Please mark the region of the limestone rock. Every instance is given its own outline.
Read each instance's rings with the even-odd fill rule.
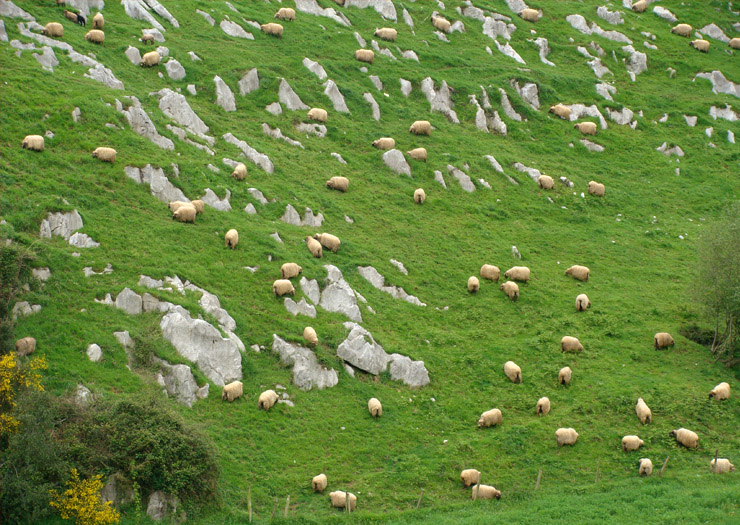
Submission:
[[[725,43],[729,43],[730,39],[716,24],[712,23],[705,26],[699,30],[699,32],[721,42]]]
[[[305,105],[284,78],[281,80],[278,93],[280,102],[285,105],[287,109],[295,111],[298,110],[310,110],[309,106]]]
[[[255,67],[246,73],[238,83],[240,91],[241,96],[244,96],[249,93],[256,91],[259,87],[259,78],[258,71]]]
[[[421,90],[431,106],[431,111],[437,111],[443,113],[451,122],[460,124],[456,112],[452,109],[454,105],[451,99],[450,88],[444,79],[439,89],[435,91],[434,82],[430,77],[426,77],[421,84]]]
[[[152,36],[156,42],[163,43],[166,41],[162,33],[158,29],[154,28],[147,28],[142,30],[142,36]]]
[[[347,163],[339,153],[333,152],[332,151],[331,156],[334,158],[339,162],[344,165],[348,164]]]
[[[301,133],[305,133],[307,138],[310,135],[315,135],[320,138],[326,137],[327,129],[323,124],[311,123],[305,123],[301,122],[295,125],[295,129]]]
[[[540,102],[538,96],[538,88],[536,84],[532,83],[526,83],[521,87],[517,81],[512,80],[512,85],[523,100],[531,106],[536,110],[539,110],[540,106]]]
[[[99,64],[90,68],[84,76],[100,82],[113,89],[122,90],[124,89],[124,84],[114,76],[111,70]],[[69,57],[74,59],[71,52]]]
[[[211,15],[199,9],[196,9],[196,12],[205,18],[205,19],[211,26],[215,26],[215,21]]]
[[[74,403],[79,407],[83,408],[89,406],[92,401],[94,397],[89,389],[82,384],[78,384],[75,392]],[[6,2],[0,2],[0,5],[4,4]]]
[[[383,91],[383,85],[381,81],[378,76],[372,75],[368,77],[378,91]]]
[[[596,85],[596,92],[604,98],[609,101],[613,101],[612,94],[616,94],[617,90],[614,86],[604,83],[600,83]]]
[[[401,90],[402,94],[406,97],[408,97],[412,90],[412,83],[400,77],[399,81],[401,86]]]
[[[264,205],[268,203],[267,199],[264,196],[262,192],[255,188],[248,188],[247,190],[250,195],[256,200],[260,203]]]
[[[165,68],[169,77],[173,80],[178,81],[183,79],[186,75],[186,71],[182,65],[175,59],[169,59],[165,64]]]
[[[576,121],[585,115],[586,116],[598,118],[601,129],[607,129],[607,124],[603,116],[596,105],[586,106],[582,104],[574,104],[567,106],[571,109],[570,121]]]
[[[155,491],[150,497],[147,506],[146,514],[154,521],[161,521],[167,518],[172,518],[176,521],[185,521],[182,518],[178,519],[176,518],[185,514],[183,510],[178,513],[178,507],[179,503],[176,496],[167,494],[161,491]]]
[[[0,41],[8,42],[8,38],[4,23],[4,21],[0,20]]]
[[[192,109],[184,96],[166,88],[154,93],[159,97],[159,108],[168,117],[187,129],[191,133],[198,136],[202,136],[209,131],[208,127]]]
[[[346,316],[353,321],[358,322],[362,322],[362,316],[359,308],[357,304],[357,295],[347,282],[344,279],[340,270],[332,265],[324,265],[328,273],[325,287],[321,294],[319,306],[325,310],[331,312],[340,313]]]
[[[165,150],[174,150],[174,144],[171,139],[161,136],[154,125],[146,111],[142,108],[140,103],[136,97],[130,97],[132,104],[128,109],[120,111],[126,118],[132,130],[139,135],[148,139],[156,145]]]
[[[252,148],[244,141],[239,140],[231,133],[227,133],[223,137],[226,141],[240,148],[248,160],[249,160],[261,168],[266,172],[270,174],[274,172],[274,167],[272,162],[267,155],[259,153],[258,151]]]
[[[403,18],[405,23],[411,28],[413,29],[414,28],[414,24],[413,20],[408,12],[405,8],[403,8],[402,13]]]
[[[155,357],[154,360],[161,369],[160,382],[165,389],[168,396],[175,398],[177,402],[191,408],[198,399],[202,399],[208,396],[209,388],[209,383],[207,383],[201,388],[199,388],[189,366],[182,364],[173,365],[164,360]]]
[[[400,272],[405,275],[408,275],[408,271],[405,267],[403,263],[394,259],[390,259],[391,264],[395,266],[399,271]]]
[[[205,193],[201,198],[205,204],[219,211],[231,211],[230,199],[231,195],[230,190],[226,189],[226,195],[223,199],[219,199],[217,195],[209,188],[206,188]]]
[[[288,204],[286,207],[286,211],[280,219],[281,221],[297,226],[301,226],[301,219],[298,213],[292,205]]]
[[[81,248],[92,248],[97,247],[101,244],[91,239],[87,234],[76,232],[69,239],[69,244],[76,247]]]
[[[305,57],[302,62],[305,67],[311,72],[317,76],[321,81],[327,79],[327,74],[322,66],[317,62]]]
[[[279,337],[273,333],[273,340],[272,351],[280,355],[281,362],[285,365],[292,365],[293,373],[293,383],[302,390],[309,391],[314,388],[322,389],[334,387],[338,382],[338,375],[336,371],[320,365],[313,351],[308,348],[294,344],[289,343]]]
[[[84,267],[83,270],[85,277],[89,277],[95,275],[107,275],[112,273],[113,271],[112,265],[109,262],[104,269],[100,272],[96,272],[90,267]]]
[[[401,381],[408,386],[418,388],[429,384],[430,380],[428,371],[425,366],[423,361],[413,361],[408,357],[395,353],[390,356],[390,362],[389,371],[392,380]]]
[[[315,304],[318,304],[320,300],[320,291],[319,287],[318,282],[314,279],[309,280],[302,276],[300,281],[300,285],[303,292],[309,299],[309,300]]]
[[[246,31],[239,25],[229,20],[222,20],[219,25],[223,32],[230,36],[234,37],[247,39],[254,40],[254,36],[250,33]]]
[[[629,54],[629,60],[626,67],[628,71],[638,75],[647,70],[647,54],[637,51],[630,45],[620,48],[625,52]]]
[[[581,139],[580,142],[591,152],[603,152],[605,148],[601,145],[595,143],[587,139]]]
[[[275,102],[271,104],[270,104],[265,107],[265,110],[272,114],[276,116],[282,114],[282,107],[279,102]]]
[[[169,57],[169,48],[163,46],[159,46],[155,49],[159,54],[161,58],[165,58]]]
[[[498,50],[505,55],[513,59],[517,62],[521,64],[527,64],[508,42],[503,45],[499,44],[498,40],[493,40]]]
[[[154,168],[150,163],[142,168],[138,168],[133,166],[126,166],[124,170],[127,176],[139,184],[145,183],[150,185],[152,195],[162,202],[167,203],[177,200],[184,201],[190,201],[181,190],[173,185],[165,175],[162,168]]]
[[[371,106],[372,112],[372,116],[376,121],[380,121],[380,110],[378,105],[371,93],[363,93],[363,99],[368,102]]]
[[[257,210],[256,209],[252,203],[248,203],[244,210],[247,214],[253,215],[257,214]]]
[[[715,70],[710,73],[698,73],[695,78],[703,78],[709,80],[712,84],[713,88],[712,90],[715,94],[719,93],[733,95],[740,98],[740,84],[737,84],[729,80],[719,70]]]
[[[115,307],[122,310],[128,314],[133,315],[137,315],[143,312],[142,303],[142,297],[127,287],[126,287],[116,296],[115,303]]]
[[[77,123],[81,117],[81,112],[79,107],[75,107],[75,108],[72,113],[72,116],[73,122]]]
[[[671,23],[674,23],[678,21],[677,17],[667,9],[661,6],[655,6],[652,11],[658,16]]]
[[[608,8],[604,6],[597,7],[597,16],[603,19],[609,23],[615,25],[623,24],[624,22],[621,12],[617,11],[611,12]]]
[[[594,34],[610,40],[630,45],[632,42],[625,34],[612,30],[606,31],[604,30],[594,22],[588,23],[582,15],[577,14],[573,15],[567,15],[566,20],[572,27],[582,33],[588,35]]]
[[[113,335],[124,348],[129,350],[134,348],[135,344],[134,340],[131,337],[128,331],[123,331],[119,332],[114,332]]]
[[[106,502],[111,501],[113,507],[118,508],[128,505],[134,501],[134,495],[131,482],[127,480],[119,473],[114,473],[108,477],[106,483],[101,492],[100,496],[102,501]]]
[[[311,208],[306,207],[304,211],[304,218],[302,224],[309,227],[316,228],[320,227],[323,224],[324,218],[322,213],[314,214]]]
[[[11,18],[20,18],[24,20],[31,21],[35,21],[34,17],[25,11],[14,4],[14,2],[7,0],[3,1],[0,1],[0,16]]]
[[[684,157],[684,151],[677,145],[672,146],[670,149],[665,141],[661,146],[655,149],[661,152],[668,156],[674,155],[678,157]]]
[[[383,18],[397,22],[397,14],[393,2],[390,0],[345,0],[344,4],[345,8],[354,7],[363,9],[368,7],[375,9]]]
[[[447,165],[448,172],[455,177],[458,181],[462,189],[467,192],[471,193],[475,191],[475,186],[470,177],[465,173],[459,169],[451,165]]]
[[[292,139],[282,134],[280,128],[271,128],[267,123],[263,123],[262,126],[263,133],[276,139],[282,140],[293,146],[299,147],[303,149],[304,147],[300,142]]]
[[[51,238],[52,235],[60,236],[67,240],[71,237],[73,233],[83,227],[83,221],[76,209],[70,212],[65,212],[49,213],[46,219],[42,221],[40,229],[40,238]]]
[[[421,302],[418,298],[405,292],[403,288],[395,286],[385,286],[385,279],[373,266],[358,266],[358,273],[376,288],[395,297],[393,298],[404,300],[412,304],[419,306],[426,306],[426,304]]]
[[[547,59],[547,57],[551,51],[547,38],[539,37],[533,41],[535,45],[539,51],[539,55],[541,62],[547,65],[555,67],[554,63]]]
[[[690,116],[683,114],[684,118],[686,122],[689,127],[693,127],[696,125],[698,117],[694,116]],[[711,115],[711,111],[710,109],[710,113]]]
[[[324,94],[328,96],[328,97],[332,103],[335,110],[342,113],[349,113],[349,110],[346,105],[345,100],[334,81],[328,79],[324,86]]]
[[[501,98],[501,103],[503,110],[507,117],[518,122],[520,122],[525,119],[518,113],[514,109],[510,102],[506,91],[499,87],[499,91]]]
[[[47,281],[51,275],[50,269],[47,267],[42,267],[38,268],[32,268],[32,276],[37,279],[43,282]]]
[[[121,3],[124,7],[125,13],[131,18],[144,21],[153,26],[161,31],[165,31],[164,27],[159,23],[149,11],[146,3],[142,0],[121,0]]]
[[[523,173],[526,173],[536,183],[541,175],[542,175],[540,171],[535,168],[528,167],[516,161],[513,166],[514,168]]]
[[[131,46],[126,49],[125,54],[126,56],[133,65],[138,66],[141,62],[141,55],[139,49]]]
[[[713,106],[710,107],[709,114],[715,121],[719,118],[727,120],[731,122],[740,120],[740,113],[736,111],[731,107],[726,103],[724,108]],[[696,120],[696,117],[693,118]]]
[[[14,321],[19,317],[23,317],[34,314],[40,312],[42,308],[40,304],[32,305],[26,301],[22,301],[16,303],[13,308],[12,313],[12,317]]]
[[[58,66],[59,62],[52,48],[48,46],[44,46],[42,49],[42,54],[33,53],[33,55],[41,65],[43,69],[48,71],[53,72],[54,67]]]
[[[343,14],[332,8],[321,8],[318,4],[316,0],[296,0],[295,5],[297,11],[319,16],[327,17],[346,27],[352,26],[349,19]]]
[[[441,172],[435,169],[434,174],[434,180],[440,184],[444,189],[447,189],[447,186]]]
[[[396,149],[392,149],[383,153],[382,158],[384,163],[393,171],[398,174],[404,174],[410,177],[411,175],[411,169],[402,152]]]

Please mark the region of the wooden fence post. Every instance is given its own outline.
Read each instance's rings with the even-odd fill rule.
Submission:
[[[417,502],[416,508],[418,509],[420,506],[423,496],[424,492],[424,488],[422,488],[421,491],[420,496]]]
[[[667,456],[667,457],[660,471],[659,476],[660,477],[662,478],[664,471],[669,460],[670,456]]]
[[[540,468],[538,472],[538,474],[535,487],[535,491],[537,491],[539,487],[542,474],[542,468]]]
[[[248,509],[249,523],[252,523],[252,508],[251,489],[251,485],[248,489]]]
[[[598,483],[599,478],[600,466],[600,458],[597,458],[597,467],[596,472],[595,483]]]

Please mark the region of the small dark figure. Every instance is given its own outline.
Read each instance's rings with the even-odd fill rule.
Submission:
[[[77,14],[77,18],[76,23],[82,26],[84,26],[86,25],[86,21],[84,17],[80,14]]]

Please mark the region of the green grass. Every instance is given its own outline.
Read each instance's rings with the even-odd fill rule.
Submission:
[[[738,464],[740,409],[737,395],[722,404],[708,401],[707,392],[722,380],[736,388],[740,372],[714,362],[708,350],[677,334],[683,325],[704,321],[687,291],[696,259],[695,240],[728,203],[738,199],[738,149],[725,140],[734,123],[709,118],[710,105],[740,109],[738,98],[712,93],[710,83],[693,75],[719,69],[731,80],[740,82],[740,63],[715,40],[708,55],[695,52],[655,14],[625,12],[626,24],[616,27],[648,54],[648,70],[631,82],[624,68],[622,44],[576,32],[564,19],[575,12],[611,30],[595,13],[601,2],[530,2],[546,14],[534,27],[515,16],[511,43],[527,63],[524,67],[499,53],[476,20],[457,15],[458,0],[445,2],[448,19],[462,19],[467,29],[439,42],[428,20],[433,2],[399,2],[415,19],[415,35],[400,21],[396,46],[417,52],[420,62],[377,56],[368,73],[380,76],[387,97],[376,90],[354,60],[355,30],[370,42],[374,28],[387,25],[374,10],[344,9],[353,27],[299,13],[279,40],[265,36],[240,20],[271,21],[277,3],[235,2],[239,16],[222,3],[181,0],[166,3],[182,27],[166,26],[165,45],[188,71],[180,83],[129,63],[123,53],[149,25],[126,16],[119,2],[107,2],[104,47],[83,41],[84,29],[69,22],[48,2],[19,2],[41,22],[62,21],[66,40],[81,54],[94,53],[126,86],[117,92],[81,75],[87,70],[57,49],[60,64],[52,75],[43,71],[31,54],[0,45],[3,110],[0,114],[0,209],[6,221],[2,234],[31,243],[48,211],[77,209],[100,248],[79,251],[58,238],[37,242],[38,265],[51,267],[52,279],[23,298],[44,308],[40,314],[18,320],[16,336],[33,335],[50,364],[44,383],[54,394],[70,393],[79,381],[105,396],[140,391],[153,375],[131,373],[113,331],[128,330],[138,343],[172,362],[185,362],[161,336],[158,314],[132,317],[93,300],[135,286],[141,273],[158,279],[176,274],[217,295],[237,324],[236,332],[246,345],[263,344],[268,350],[243,356],[245,398],[226,406],[212,384],[209,399],[176,410],[215,440],[221,466],[220,501],[196,516],[201,522],[244,522],[249,488],[260,520],[269,519],[274,498],[291,497],[291,517],[311,522],[345,519],[329,508],[328,497],[310,493],[310,477],[325,471],[331,490],[347,488],[359,494],[357,520],[399,523],[521,521],[732,522],[738,513],[736,474],[712,477],[707,466],[716,449]],[[334,351],[346,336],[345,317],[318,309],[317,319],[293,318],[270,291],[285,261],[297,261],[307,278],[325,279],[324,264],[335,264],[377,313],[362,307],[363,324],[386,350],[424,361],[432,379],[429,386],[414,391],[386,376],[350,378]],[[194,199],[208,186],[220,196],[231,190],[232,212],[206,211],[193,226],[173,222],[166,207],[124,175],[123,167],[161,165],[173,183]],[[339,385],[326,391],[302,392],[291,384],[291,374],[269,350],[273,334],[298,342],[307,323],[317,328],[320,360],[339,371]],[[644,111],[636,130],[611,123],[592,140],[607,147],[605,153],[588,153],[572,125],[546,113],[556,102],[584,104]],[[216,138],[214,158],[176,138],[151,92],[179,88]],[[465,284],[483,263],[512,267],[511,245],[517,245],[533,277],[513,304],[489,281],[472,297]],[[327,138],[300,136],[294,128],[303,111],[272,116],[262,108],[275,101],[282,76],[308,105],[329,109]],[[279,222],[287,204],[325,214],[323,228],[343,239],[340,253],[313,260],[302,239],[316,231]],[[174,139],[175,151],[165,151],[133,133],[114,103],[136,95],[161,134]],[[696,28],[715,22],[731,37],[737,34],[726,2],[687,2],[665,6]],[[424,145],[430,154],[427,163],[410,160],[413,178],[393,174],[370,145],[379,136],[394,136],[401,151]],[[236,182],[221,158],[239,159],[240,151],[221,137],[230,132],[273,160],[276,172],[270,176],[249,162],[247,180]],[[419,84],[428,75],[453,87],[459,126],[430,111]],[[480,96],[482,85],[509,128],[507,137],[477,132],[468,95]],[[595,93],[597,79],[575,47],[594,41],[605,50],[606,80],[618,89],[613,103]],[[499,502],[470,502],[458,479],[462,468],[476,468],[505,495]],[[388,280],[428,304],[424,309],[398,300],[371,287],[356,271],[358,265],[374,265]],[[300,64],[304,56],[320,62],[345,96],[351,115],[334,112],[319,80]],[[516,161],[576,184],[546,192],[511,166]],[[284,384],[296,407],[279,406],[267,413],[255,409],[260,391]],[[485,178],[493,188],[464,193],[445,166],[466,164],[472,179]],[[235,91],[238,111],[228,114],[215,104],[214,75],[218,75]],[[536,112],[517,96],[509,79],[538,83],[542,109]],[[679,450],[667,432],[682,425],[700,433],[699,451]],[[637,458],[650,456],[657,467],[670,455],[665,478],[637,479]],[[217,26],[226,14],[256,36],[253,42],[228,37]],[[253,66],[260,70],[260,90],[241,98],[236,82]],[[553,432],[560,426],[576,427],[581,437],[574,448],[557,449]],[[42,154],[20,149],[24,135],[55,132]],[[503,425],[482,431],[475,424],[480,413],[493,407],[503,410]],[[531,30],[549,39],[555,69],[540,63]],[[563,335],[577,335],[586,348],[581,355],[561,355],[558,342]],[[502,115],[498,87],[528,121],[517,124]],[[633,411],[640,395],[652,409],[655,423],[642,428]],[[674,334],[676,346],[660,353],[652,349],[652,335],[660,330]],[[89,153],[101,144],[118,149],[116,165],[99,163]],[[262,134],[263,121],[304,144],[303,150]],[[524,383],[515,386],[503,375],[503,362],[512,359],[522,367]],[[646,441],[641,451],[625,455],[620,448],[621,436],[634,433]],[[563,276],[570,264],[586,264],[593,272],[587,284]],[[197,295],[155,294],[200,314]],[[429,119],[436,129],[429,138],[410,135],[407,128],[416,119]],[[521,185],[513,187],[481,157],[491,153]],[[327,190],[323,183],[335,174],[351,178],[347,194]],[[678,162],[655,151],[664,142],[680,145],[687,155]],[[580,197],[590,179],[606,184],[606,198]],[[240,231],[240,244],[233,253],[223,247],[223,234],[232,227]],[[575,372],[569,389],[556,386],[557,371],[567,363]],[[373,422],[365,408],[370,396],[382,400],[384,416]],[[104,349],[103,362],[89,363],[83,350],[94,341]],[[382,110],[380,123],[374,121],[362,93],[371,92]],[[553,409],[547,417],[534,416],[536,400],[549,395]],[[594,306],[579,315],[572,304],[578,293],[587,293]],[[512,16],[504,2],[474,1],[474,5]],[[102,269],[110,261],[114,274],[84,278],[82,267]],[[262,207],[246,192],[253,186],[275,201]],[[641,30],[655,33],[658,51],[643,48]],[[408,100],[400,94],[399,76],[414,83]],[[412,205],[416,187],[426,188],[425,205]],[[4,19],[10,39],[21,38],[14,20]],[[194,12],[197,7],[212,12],[215,28]],[[446,175],[447,191],[433,181],[435,169]],[[400,259],[410,271],[404,277],[388,259]],[[687,127],[682,114],[699,116],[696,128]],[[539,493],[532,490],[539,468],[544,472]],[[78,105],[83,117],[76,125],[69,114]],[[241,211],[251,201],[259,212],[253,217]],[[276,244],[268,235],[277,230],[285,244]],[[184,91],[191,82],[198,88],[196,97]],[[186,52],[195,51],[203,62],[192,62]],[[341,152],[347,167],[329,157]],[[413,510],[423,487],[422,509]],[[597,461],[602,477],[593,484]]]

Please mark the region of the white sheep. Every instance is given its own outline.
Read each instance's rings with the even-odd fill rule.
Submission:
[[[515,282],[511,281],[507,281],[500,286],[500,290],[503,290],[507,296],[509,298],[513,301],[518,300],[519,296],[519,287]]]
[[[701,52],[708,53],[710,45],[709,41],[702,39],[697,39],[690,42],[690,46]]]
[[[574,125],[574,128],[578,129],[582,134],[587,135],[596,135],[597,131],[597,127],[595,123],[591,122],[581,122]]]
[[[39,135],[27,135],[22,142],[22,148],[31,150],[36,151],[43,151],[45,143],[44,142],[44,137]]]
[[[84,38],[88,41],[99,44],[103,44],[105,39],[105,35],[103,31],[96,29],[88,31]]]
[[[377,398],[371,398],[368,402],[368,409],[370,414],[376,419],[382,415],[382,406],[380,402]]]
[[[426,194],[424,190],[425,189],[419,188],[414,191],[413,198],[415,203],[419,204],[423,204],[426,198]]]
[[[321,108],[311,108],[307,114],[307,118],[310,120],[326,123],[328,118],[328,114],[326,110]]]
[[[383,40],[390,41],[395,41],[397,37],[397,30],[393,28],[389,28],[380,28],[379,30],[377,27],[373,35]]]
[[[652,475],[653,466],[652,461],[647,458],[641,458],[639,461],[639,476],[644,477]]]
[[[518,384],[522,382],[522,375],[521,368],[512,361],[507,361],[504,366],[504,370],[505,374],[513,383]]]
[[[198,199],[191,201],[190,204],[195,207],[197,214],[202,214],[204,213],[205,205],[203,201],[199,199]]]
[[[559,372],[558,377],[558,383],[566,386],[570,383],[572,376],[572,369],[567,366],[562,368]]]
[[[407,154],[413,159],[425,162],[427,161],[427,152],[426,148],[420,147],[407,151]]]
[[[374,52],[371,50],[363,49],[359,49],[355,51],[355,59],[358,61],[370,64],[372,64],[374,60]]]
[[[576,352],[583,351],[584,347],[576,337],[568,336],[564,336],[561,340],[561,350],[565,352]]]
[[[274,390],[269,389],[261,393],[258,400],[258,409],[263,409],[267,411],[275,405],[278,400],[278,396]]]
[[[586,294],[579,294],[576,298],[575,304],[577,311],[584,311],[591,306],[590,300]]]
[[[472,485],[478,484],[480,480],[480,472],[475,469],[465,469],[461,471],[460,477],[461,481],[465,487],[469,487]]]
[[[554,179],[547,175],[540,175],[537,181],[538,187],[542,189],[550,190],[554,188]]]
[[[333,189],[342,192],[348,192],[349,179],[345,177],[341,176],[335,176],[330,178],[330,179],[326,181],[326,188]]]
[[[536,9],[526,8],[519,12],[519,15],[523,20],[531,22],[537,22],[539,18],[539,13]]]
[[[727,382],[723,382],[714,387],[714,388],[709,394],[709,398],[713,398],[717,400],[724,400],[729,399],[731,394],[731,390],[730,386]]]
[[[333,252],[333,253],[337,253],[340,247],[341,243],[340,239],[332,234],[326,233],[314,234],[314,239],[318,240],[323,247]]]
[[[443,17],[437,16],[432,16],[431,19],[433,26],[444,33],[449,33],[451,27],[451,23]]]
[[[264,24],[260,25],[260,29],[267,35],[277,36],[278,38],[282,37],[283,30],[283,26],[279,24],[275,23]]]
[[[107,147],[97,147],[92,153],[92,157],[100,160],[104,162],[115,163],[117,153],[115,149]]]
[[[51,37],[63,37],[63,28],[62,24],[55,22],[47,23],[43,30],[40,32],[44,35]]]
[[[632,10],[636,12],[643,12],[647,9],[648,5],[647,0],[640,0],[632,4]]]
[[[171,201],[167,204],[171,212],[175,211],[181,207],[187,205],[192,205],[191,203],[182,201]]]
[[[173,211],[173,218],[180,222],[195,223],[195,219],[197,214],[196,208],[192,204],[188,203],[179,207]]]
[[[698,435],[694,432],[690,430],[683,428],[678,429],[670,431],[669,435],[676,438],[677,442],[687,448],[691,448],[695,449],[698,448],[698,443],[699,439]]]
[[[555,433],[557,441],[558,446],[569,445],[574,445],[578,438],[578,433],[572,428],[559,428]]]
[[[530,278],[530,270],[528,267],[520,266],[516,266],[511,268],[504,273],[504,277],[511,280],[515,281],[528,282]]]
[[[227,400],[231,402],[243,396],[243,385],[241,381],[235,381],[224,386],[222,390],[222,401]]]
[[[637,401],[635,409],[638,417],[642,424],[648,423],[652,423],[652,414],[650,409],[641,397]]]
[[[326,489],[327,485],[327,476],[322,473],[312,478],[312,488],[314,492],[322,492]]]
[[[571,110],[568,106],[559,103],[554,105],[549,108],[549,112],[554,114],[564,120],[570,120]]]
[[[395,148],[395,139],[388,137],[382,137],[373,141],[372,146],[380,150],[389,150]]]
[[[29,355],[35,351],[36,347],[36,342],[35,338],[31,337],[23,337],[25,338],[18,339],[15,343],[15,350],[17,355],[21,357]]]
[[[291,8],[280,8],[274,16],[274,18],[282,20],[291,21],[295,21],[295,10]]]
[[[290,280],[284,279],[275,280],[272,286],[272,290],[276,298],[287,294],[292,296],[295,294],[295,290]]]
[[[354,494],[342,491],[335,491],[330,493],[330,499],[332,507],[339,508],[346,508],[347,500],[348,498],[349,500],[350,513],[354,511],[356,506],[357,498]]]
[[[654,345],[655,349],[660,349],[665,348],[671,346],[675,344],[673,337],[668,333],[656,333],[654,337]]]
[[[304,328],[303,335],[304,338],[308,344],[315,347],[318,343],[318,339],[316,331],[313,327],[308,326]]]
[[[605,185],[591,180],[588,184],[588,193],[595,196],[602,197],[605,195]]]
[[[623,451],[628,452],[637,450],[644,445],[644,441],[639,438],[638,436],[634,435],[627,435],[622,438],[622,447]]]
[[[730,472],[734,472],[735,469],[733,464],[729,460],[725,458],[715,458],[710,461],[710,471],[717,474]]]
[[[321,243],[310,236],[307,236],[306,239],[307,246],[309,250],[315,258],[322,258],[322,247]]]
[[[290,279],[296,277],[302,273],[302,267],[296,263],[290,262],[284,263],[281,267],[281,275],[283,279]]]
[[[498,281],[500,276],[500,269],[496,266],[487,264],[483,264],[480,270],[480,277],[494,281]]]
[[[500,409],[496,408],[489,410],[482,413],[477,423],[478,428],[485,428],[497,425],[502,423],[502,413]]]
[[[161,56],[158,51],[154,50],[143,54],[140,64],[141,67],[152,67],[160,64]]]
[[[431,135],[431,122],[424,120],[420,121],[416,121],[410,126],[409,131],[410,133],[418,135],[427,135],[427,136]]]
[[[501,499],[501,491],[492,486],[478,484],[473,488],[471,496],[473,500],[480,499],[494,499],[492,498]]]
[[[543,397],[538,400],[536,407],[536,413],[539,415],[546,415],[550,412],[551,405],[550,401],[548,397]]]
[[[225,237],[225,246],[230,248],[233,250],[237,245],[239,241],[239,237],[237,229],[231,229],[226,232]]]
[[[105,20],[104,19],[104,15],[103,17],[102,13],[99,12],[95,14],[92,21],[93,23],[93,29],[103,29]]]
[[[474,293],[478,292],[480,288],[480,284],[478,279],[474,276],[470,276],[467,283],[467,288],[470,293]]]
[[[234,168],[232,175],[233,178],[240,181],[245,179],[247,175],[247,168],[245,164],[240,162]]]
[[[688,24],[682,23],[675,26],[669,31],[683,37],[690,37],[692,30],[692,26]]]
[[[740,49],[740,37],[734,37],[729,41],[728,46],[732,48],[733,49]]]
[[[588,281],[590,274],[590,269],[587,267],[579,265],[573,265],[566,270],[565,273],[566,276],[570,276],[578,280],[584,281]]]

